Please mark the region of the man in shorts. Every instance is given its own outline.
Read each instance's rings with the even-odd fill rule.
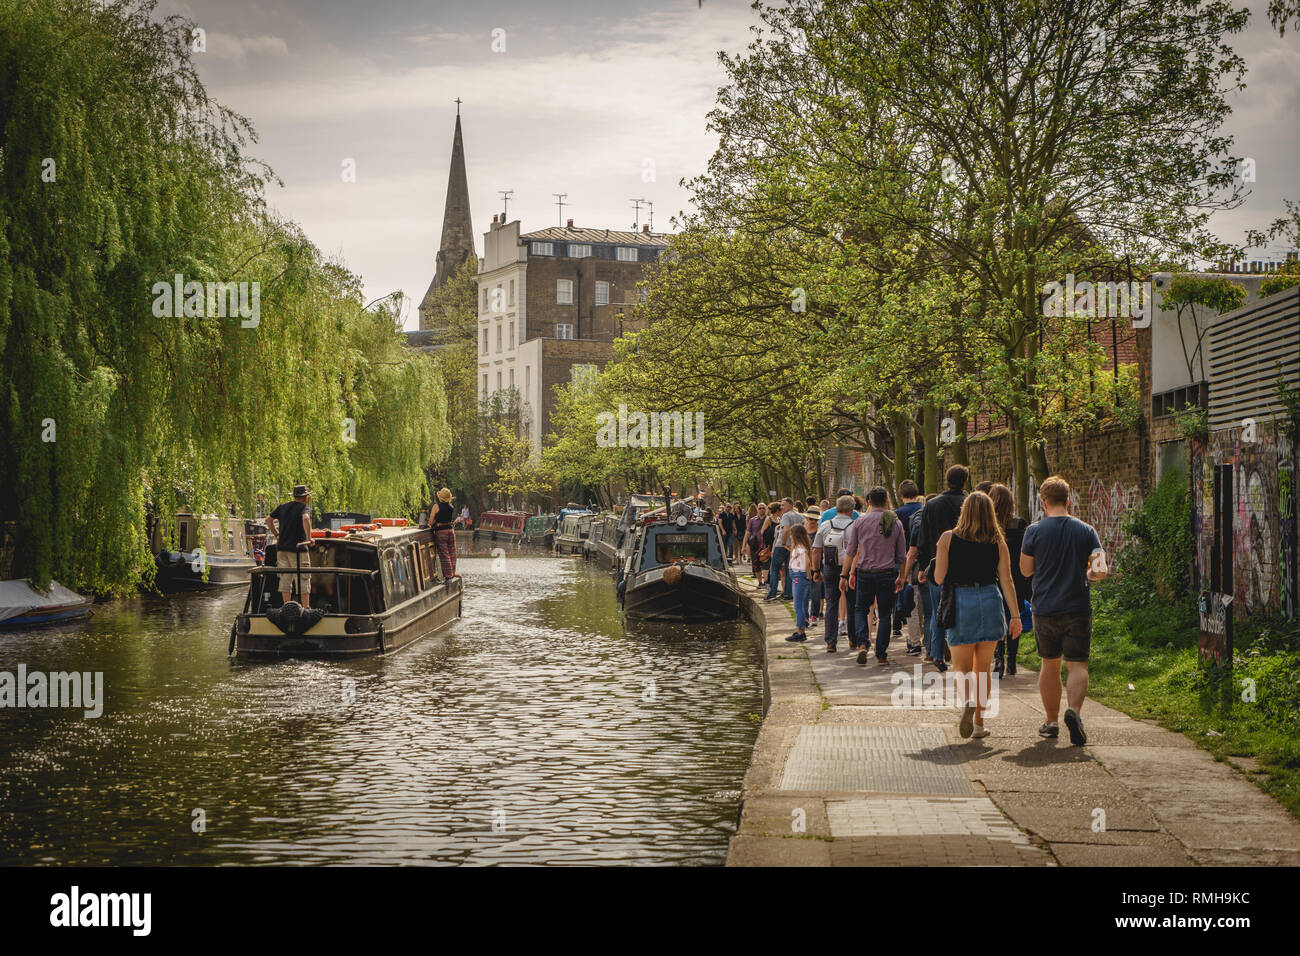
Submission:
[[[302,556],[296,553],[301,548],[310,549],[312,541],[311,534],[311,493],[307,485],[295,485],[293,491],[293,501],[280,504],[267,518],[267,525],[271,532],[277,536],[277,567],[290,569],[294,572],[279,574],[279,588],[283,602],[288,603],[293,589],[297,586],[299,578],[298,569]],[[310,608],[311,574],[301,574],[301,586],[300,603],[305,608]],[[310,553],[306,565],[311,566]]]
[[[1032,579],[1033,632],[1042,665],[1039,675],[1039,689],[1047,719],[1038,734],[1049,739],[1059,737],[1057,718],[1061,702],[1061,659],[1065,660],[1068,671],[1064,719],[1073,745],[1082,746],[1087,740],[1080,714],[1088,686],[1088,665],[1092,627],[1089,582],[1102,580],[1108,575],[1104,551],[1094,528],[1069,514],[1069,484],[1062,478],[1054,475],[1043,482],[1038,491],[1045,516],[1025,531],[1020,560],[1022,574]]]

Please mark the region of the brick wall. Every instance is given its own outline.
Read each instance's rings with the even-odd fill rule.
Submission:
[[[608,342],[583,339],[566,340],[548,339],[542,342],[541,380],[542,390],[542,407],[540,411],[540,429],[538,433],[544,443],[551,429],[550,418],[555,404],[554,386],[559,384],[568,385],[571,381],[571,370],[574,364],[591,364],[602,370],[613,354],[612,345]]]
[[[574,326],[574,336],[611,341],[624,331],[617,314],[624,308],[629,313],[636,296],[636,285],[643,277],[644,264],[590,257],[579,259],[529,256],[527,275],[527,323],[526,338],[556,338],[556,325],[563,322]],[[568,279],[574,282],[572,304],[556,303],[558,279]],[[610,282],[608,306],[595,306],[596,281]]]

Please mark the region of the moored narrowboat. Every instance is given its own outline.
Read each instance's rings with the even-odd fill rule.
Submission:
[[[596,516],[590,512],[571,512],[563,517],[555,533],[553,550],[556,554],[565,555],[582,554],[593,522]]]
[[[294,569],[265,567],[254,571],[245,606],[232,628],[229,651],[239,659],[275,659],[291,657],[346,658],[393,652],[454,622],[461,614],[462,578],[443,579],[431,529],[379,522],[363,526],[345,525],[340,529],[315,532],[311,551],[299,551]],[[283,601],[280,585],[289,584],[289,601]],[[303,592],[308,596],[309,608],[300,601]]]
[[[600,524],[600,534],[597,542],[595,555],[598,566],[607,570],[612,570],[617,567],[619,549],[624,532],[621,520],[617,515],[609,514],[603,517]]]
[[[554,515],[534,515],[528,517],[524,523],[523,542],[532,545],[542,545],[547,533],[553,529]]]
[[[473,532],[473,541],[487,540],[517,543],[523,538],[525,520],[529,517],[525,512],[505,511],[485,511],[479,517],[478,523]]]
[[[202,590],[247,585],[250,571],[259,566],[258,558],[265,540],[265,527],[234,516],[203,515],[181,512],[175,516],[177,524],[176,551],[164,546],[161,526],[154,529],[155,583],[159,590],[166,592]]]
[[[627,616],[646,620],[691,622],[733,619],[739,614],[740,600],[739,586],[723,552],[721,539],[714,525],[692,520],[687,513],[679,513],[670,521],[650,517],[637,529],[634,548],[626,563],[623,579],[617,584],[619,599]]]

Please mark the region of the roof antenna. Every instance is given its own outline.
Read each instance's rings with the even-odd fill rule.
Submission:
[[[513,190],[500,190],[498,193],[503,202],[503,215],[502,219],[503,223],[507,219],[508,205],[509,200],[513,197]]]
[[[634,205],[635,211],[635,221],[632,226],[633,231],[639,231],[639,211],[641,206],[647,202],[643,199],[634,199],[628,200]]]
[[[651,233],[654,233],[653,220],[653,202],[647,202],[646,204],[649,209],[648,225]]]
[[[563,193],[553,193],[552,195],[557,198],[557,206],[559,209],[559,225],[563,226],[564,222],[563,217],[563,213],[564,199],[567,198],[567,194]]]

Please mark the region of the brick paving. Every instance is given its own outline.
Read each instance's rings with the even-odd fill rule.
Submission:
[[[820,629],[810,629],[806,645],[785,643],[792,626],[789,604],[746,600],[747,613],[763,628],[769,705],[744,784],[740,822],[728,856],[728,865],[898,866],[1003,865],[1075,866],[1300,865],[1300,823],[1238,771],[1216,760],[1185,737],[1088,701],[1082,711],[1089,738],[1087,747],[1072,747],[1064,728],[1058,741],[1036,735],[1044,717],[1037,689],[1038,673],[1024,670],[996,684],[997,709],[985,717],[990,737],[964,741],[957,732],[957,695],[934,668],[906,655],[901,641],[891,647],[889,663],[858,665],[841,635],[840,653],[826,654]],[[750,579],[742,578],[742,588],[752,595]]]

